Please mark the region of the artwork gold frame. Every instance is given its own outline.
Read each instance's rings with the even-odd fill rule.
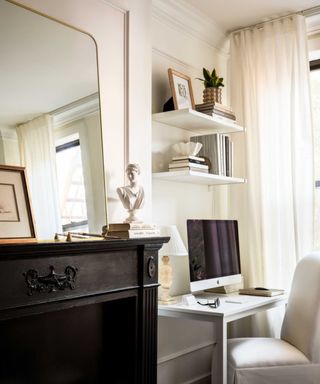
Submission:
[[[174,109],[181,109],[190,108],[195,109],[195,106],[191,81],[190,77],[179,72],[169,67],[168,71],[168,75],[171,89],[173,97]]]
[[[0,165],[0,243],[36,242],[36,236],[35,227],[32,214],[31,206],[26,179],[24,167]]]

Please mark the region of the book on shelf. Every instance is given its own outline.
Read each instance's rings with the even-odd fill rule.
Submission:
[[[232,109],[229,107],[217,102],[215,102],[214,105],[215,108],[228,113],[232,113],[232,114],[234,113]]]
[[[197,111],[207,110],[211,110],[212,111],[214,109],[220,110],[222,112],[231,113],[229,114],[234,114],[234,112],[228,107],[220,103],[216,102],[207,102],[209,103],[196,104],[196,106],[195,107]]]
[[[108,231],[107,235],[111,237],[127,239],[141,238],[148,237],[155,237],[160,236],[160,229],[127,229],[129,230],[115,231]]]
[[[197,136],[191,137],[189,141],[195,142],[199,142],[203,145],[199,153],[200,156],[206,157],[209,159],[211,166],[209,172],[213,174],[220,175],[221,173],[221,167],[220,162],[221,164],[220,153],[220,148],[218,144],[218,134],[210,134],[212,135]]]
[[[220,155],[221,171],[221,175],[226,175],[226,163],[225,158],[226,160],[225,151],[225,136],[224,134],[220,134],[218,135],[220,150]]]
[[[135,230],[141,230],[150,229],[152,230],[157,229],[157,225],[155,224],[151,224],[140,222],[132,222],[130,223],[113,223],[109,224],[108,228],[108,232],[116,231]]]
[[[236,117],[233,111],[227,107],[222,105],[223,104],[215,103],[205,103],[199,105],[198,103],[196,106],[196,110],[199,112],[204,113],[211,116],[219,116],[236,121]]]
[[[227,176],[231,176],[231,167],[230,158],[231,160],[230,151],[230,139],[226,134],[224,143],[225,147],[225,175]]]
[[[239,289],[239,294],[245,295],[262,296],[270,297],[284,294],[285,291],[282,289],[277,289],[257,288],[245,288],[243,289]]]
[[[209,173],[209,172],[208,168],[204,169],[200,168],[195,168],[191,166],[184,166],[186,167],[169,168],[169,172],[184,171],[191,171],[205,173]]]
[[[199,142],[203,145],[198,155],[208,158],[211,164],[209,171],[212,174],[231,177],[233,174],[233,144],[230,139],[228,135],[215,133],[215,134],[198,136],[194,136],[189,139],[193,142]]]
[[[187,167],[191,167],[197,169],[204,169],[208,170],[208,165],[204,164],[200,164],[194,163],[188,161],[184,161],[182,162],[174,162],[169,164],[169,169],[174,168]]]
[[[205,164],[205,159],[198,160],[187,158],[183,159],[177,160],[172,159],[171,165],[172,164],[181,164],[185,163],[196,164],[203,164],[201,165]]]
[[[206,160],[202,157],[194,156],[175,156],[171,159],[174,161],[185,160],[192,160],[204,162]]]
[[[227,113],[223,111],[218,110],[214,108],[212,111],[212,115],[216,115],[224,117],[232,120],[236,120],[236,119],[235,115],[231,113]]]
[[[212,109],[205,109],[201,111],[197,111],[203,113],[209,116],[216,116],[223,117],[227,119],[234,120],[235,122],[236,118],[236,115],[234,114],[228,113],[221,111],[218,110],[214,108]]]
[[[230,139],[229,136],[226,136],[225,139],[225,146],[226,156],[225,160],[226,164],[226,174],[224,175],[231,177],[233,176],[233,143]]]

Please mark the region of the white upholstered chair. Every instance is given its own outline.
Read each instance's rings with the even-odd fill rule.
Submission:
[[[282,326],[280,339],[270,338],[240,338],[228,340],[228,384],[320,384],[320,253],[312,253],[301,260],[298,264],[295,271],[287,308]]]

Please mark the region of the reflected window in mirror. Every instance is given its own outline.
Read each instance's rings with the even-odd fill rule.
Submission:
[[[79,135],[75,134],[56,143],[56,153],[57,175],[59,194],[60,213],[62,224],[62,228],[64,232],[80,230],[84,232],[88,232],[88,220],[87,213],[86,196],[82,162]]]
[[[91,36],[72,28],[6,1],[0,1],[0,50],[5,53],[0,60],[0,99],[2,104],[0,111],[0,164],[25,166],[27,175],[38,240],[53,239],[55,233],[66,230],[66,207],[61,216],[59,193],[61,186],[57,171],[59,167],[56,161],[56,142],[77,133],[80,141],[79,156],[82,163],[83,197],[84,203],[82,208],[83,216],[87,222],[86,230],[93,233],[100,233],[102,226],[106,224],[106,209],[105,176],[103,158],[97,63],[97,47]]]

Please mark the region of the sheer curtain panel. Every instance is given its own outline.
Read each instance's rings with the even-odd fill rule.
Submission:
[[[17,128],[21,159],[22,165],[26,167],[26,171],[29,183],[37,233],[38,239],[53,239],[55,232],[61,232],[57,188],[55,159],[55,149],[52,128],[52,119],[50,115],[43,115],[24,124],[20,124]]]
[[[289,288],[296,262],[312,249],[313,241],[313,175],[311,114],[309,88],[309,70],[305,23],[304,16],[294,15],[235,32],[231,36],[231,63],[232,105],[239,120],[246,128],[242,146],[242,158],[248,183],[231,196],[232,209],[239,216],[242,247],[242,262],[246,285],[255,286],[259,285]]]

